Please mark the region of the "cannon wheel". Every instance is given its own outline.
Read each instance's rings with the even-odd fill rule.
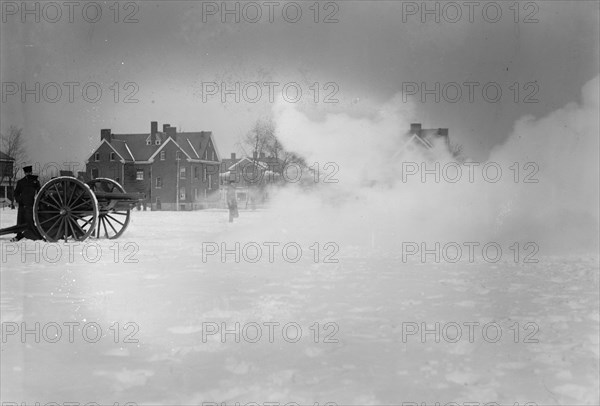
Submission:
[[[110,239],[115,239],[121,236],[128,226],[130,219],[130,209],[119,209],[100,206],[98,226],[97,226],[93,236],[98,238],[103,237]],[[110,193],[125,193],[124,188],[117,182],[108,178],[97,178],[86,183],[94,192],[99,191]]]
[[[35,224],[40,234],[49,242],[55,242],[61,239],[82,241],[88,238],[95,229],[98,219],[98,205],[95,195],[86,184],[72,177],[57,177],[44,184],[37,195],[34,204],[33,212]]]

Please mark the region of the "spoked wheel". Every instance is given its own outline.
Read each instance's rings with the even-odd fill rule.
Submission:
[[[110,239],[116,239],[124,232],[128,225],[130,220],[130,209],[119,206],[119,202],[115,202],[114,199],[104,199],[102,194],[107,193],[112,194],[119,193],[124,194],[126,190],[117,182],[108,178],[97,178],[86,183],[96,194],[99,202],[99,214],[98,225],[92,236],[98,238],[104,237]]]
[[[98,219],[98,205],[95,195],[86,184],[72,177],[59,177],[49,181],[42,187],[35,200],[33,210],[35,225],[42,236],[49,242],[55,242],[61,239],[66,241],[70,239],[80,241],[87,239],[95,229]]]

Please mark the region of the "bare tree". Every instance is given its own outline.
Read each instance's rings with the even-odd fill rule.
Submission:
[[[283,167],[292,163],[297,163],[304,167],[304,160],[296,154],[287,150],[278,138],[276,132],[276,127],[271,116],[258,119],[251,130],[244,136],[240,144],[242,151],[248,156],[252,156],[256,162],[263,152],[266,156],[274,158],[281,162]]]
[[[22,129],[11,125],[8,130],[8,134],[1,134],[2,147],[5,153],[6,154],[15,160],[12,173],[3,173],[2,179],[0,179],[0,183],[3,181],[5,176],[8,177],[10,191],[12,196],[13,189],[13,184],[16,180],[16,177],[22,164],[27,158],[27,154],[25,145],[25,141],[22,135]],[[11,208],[14,208],[14,200],[11,199]]]
[[[270,117],[262,119],[258,119],[254,124],[251,130],[243,136],[240,145],[244,153],[248,156],[255,156],[260,157],[261,154],[269,152],[269,145],[274,142],[275,132],[274,125]]]

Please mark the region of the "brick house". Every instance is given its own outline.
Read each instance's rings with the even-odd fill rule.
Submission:
[[[163,125],[162,131],[158,131],[158,123],[152,120],[149,133],[129,134],[113,134],[110,129],[101,129],[100,144],[86,161],[86,177],[90,179],[105,177],[116,180],[129,192],[146,193],[146,204],[151,205],[152,210],[196,210],[219,204],[219,170],[220,158],[211,131],[191,132],[179,132],[168,124]]]
[[[13,187],[11,179],[14,175],[14,169],[15,159],[0,151],[0,199],[7,200],[12,200]]]

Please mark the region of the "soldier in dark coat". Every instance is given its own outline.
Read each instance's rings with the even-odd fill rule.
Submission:
[[[233,218],[239,217],[237,205],[237,201],[235,189],[234,184],[233,186],[234,181],[230,179],[227,191],[227,203],[229,211],[229,222],[233,222]]]
[[[41,186],[38,180],[38,176],[32,174],[32,166],[25,166],[23,169],[25,176],[17,182],[14,192],[14,197],[19,206],[18,208],[17,225],[27,225],[27,230],[18,233],[13,239],[13,241],[18,241],[24,238],[35,239],[39,239],[40,237],[35,226],[33,216],[33,208],[35,197]]]

